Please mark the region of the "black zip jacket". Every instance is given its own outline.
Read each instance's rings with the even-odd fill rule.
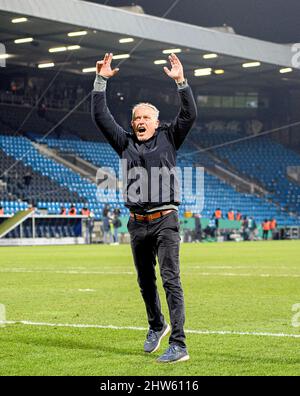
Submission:
[[[99,129],[104,135],[109,143],[123,160],[127,160],[126,167],[127,175],[123,174],[123,188],[125,204],[130,210],[139,213],[143,213],[151,209],[167,204],[180,205],[179,192],[179,184],[175,177],[170,178],[169,186],[170,194],[164,194],[163,183],[150,183],[151,168],[166,169],[170,171],[176,167],[176,153],[182,144],[188,133],[192,127],[197,115],[197,110],[191,88],[188,86],[177,91],[181,102],[180,110],[177,116],[173,122],[169,124],[164,124],[158,127],[154,135],[148,140],[142,142],[138,141],[134,133],[126,131],[116,123],[107,106],[105,91],[101,92],[92,91],[92,106],[91,110],[93,119]],[[146,182],[144,175],[139,174],[133,171],[137,166],[148,173],[148,182]],[[135,190],[138,194],[131,194]],[[142,186],[138,185],[143,182]]]

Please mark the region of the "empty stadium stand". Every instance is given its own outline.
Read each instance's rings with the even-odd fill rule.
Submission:
[[[104,202],[98,202],[97,197],[97,189],[95,184],[88,180],[83,178],[68,168],[40,154],[31,141],[22,137],[4,136],[0,135],[0,148],[4,151],[6,155],[13,157],[14,161],[19,160],[25,165],[30,167],[35,172],[39,172],[41,175],[50,179],[55,183],[58,194],[54,195],[56,199],[49,199],[49,195],[53,190],[53,186],[50,186],[50,190],[46,189],[45,191],[41,190],[35,194],[36,199],[36,203],[39,208],[48,208],[49,213],[59,213],[62,206],[70,208],[71,204],[75,203],[77,211],[81,210],[84,203],[88,203],[90,209],[94,212],[97,217],[100,217],[105,204]],[[67,190],[71,193],[76,194],[71,196],[58,193],[63,189]],[[117,203],[111,203],[112,208],[117,207]],[[45,197],[45,199],[38,199],[37,196]],[[123,208],[123,213],[127,213],[127,209]],[[73,200],[73,197],[77,197],[77,200]]]
[[[253,216],[259,221],[263,221],[266,217],[276,217],[281,224],[296,224],[298,220],[294,217],[283,211],[281,207],[269,202],[265,199],[249,194],[243,194],[235,191],[233,187],[211,174],[205,172],[205,192],[204,208],[202,213],[203,217],[210,217],[217,206],[221,206],[225,214],[232,207],[236,210],[240,210],[244,215]],[[67,141],[51,139],[47,139],[46,142],[51,148],[59,149],[65,152],[69,152],[74,153],[97,166],[109,166],[117,171],[119,166],[118,163],[118,157],[111,147],[105,143]],[[191,167],[194,163],[207,169],[213,168],[215,164],[211,157],[204,153],[197,154],[192,143],[188,140],[183,146],[179,152],[178,166],[183,169],[185,167]],[[184,201],[180,208],[180,215],[189,210],[191,205]],[[194,195],[191,191],[191,194],[185,197],[187,201],[191,202]],[[193,211],[200,211],[202,207],[193,207]],[[195,187],[195,176],[192,181]]]
[[[258,136],[253,139],[231,144],[216,148],[213,151],[219,158],[229,163],[243,175],[259,182],[270,192],[270,199],[288,211],[298,213],[300,212],[300,185],[289,179],[287,175],[287,168],[290,166],[300,166],[300,156],[295,152],[287,148],[268,137]],[[227,133],[222,132],[212,133],[203,132],[198,134],[198,142],[204,147],[211,147],[220,145],[244,137],[239,133]]]
[[[33,170],[32,166],[25,166],[22,161],[16,162],[16,157],[10,156],[6,154],[0,148],[0,173],[2,181],[7,184],[5,191],[0,192],[0,201],[7,201],[7,202],[20,200],[21,201],[33,203],[38,201],[55,201],[59,200],[63,202],[81,202],[84,200],[75,192],[70,192],[67,187],[60,185],[47,176]],[[18,139],[9,137],[9,140],[14,139],[12,140]],[[5,211],[5,213],[9,213],[11,211]]]
[[[288,212],[300,213],[300,187],[286,177],[286,167],[292,165],[300,165],[300,156],[268,138],[259,137],[251,141],[227,146],[213,150],[214,157],[208,153],[199,151],[199,147],[209,147],[242,137],[240,132],[205,131],[199,132],[196,128],[191,134],[178,153],[178,165],[181,169],[185,167],[200,166],[205,168],[204,178],[205,184],[204,209],[199,201],[196,206],[190,205],[196,193],[191,190],[184,198],[180,210],[181,217],[186,211],[202,212],[202,217],[210,217],[217,207],[221,207],[225,214],[229,209],[240,210],[244,215],[253,216],[259,223],[266,218],[276,217],[280,225],[292,225],[299,224],[298,217]],[[123,203],[112,200],[107,195],[107,201],[98,201],[96,184],[78,174],[69,168],[42,154],[38,151],[33,142],[37,141],[68,113],[58,110],[49,110],[41,114],[36,108],[21,129],[21,133],[28,137],[13,136],[31,109],[26,107],[5,105],[1,104],[0,109],[0,144],[1,174],[18,160],[13,169],[19,178],[12,177],[13,173],[9,175],[8,188],[0,192],[0,204],[5,207],[5,213],[11,214],[27,207],[33,197],[38,208],[47,208],[50,214],[58,214],[62,205],[68,209],[73,202],[79,212],[86,203],[99,219],[105,204],[109,203],[112,209],[120,207],[122,216],[129,214]],[[119,170],[118,156],[95,127],[89,113],[75,112],[59,127],[41,142],[47,144],[49,148],[58,150],[64,153],[72,153],[98,167],[112,167],[118,176]],[[264,197],[238,191],[229,183],[223,180],[213,172],[216,164],[221,162],[225,168],[235,169],[239,175],[264,186],[270,194]],[[32,175],[31,185],[25,187],[20,182],[29,171]],[[195,174],[188,182],[195,185]],[[114,197],[115,191],[107,191]],[[1,179],[5,182],[3,175]]]

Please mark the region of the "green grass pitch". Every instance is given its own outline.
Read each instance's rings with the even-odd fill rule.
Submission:
[[[159,351],[152,355],[143,354],[143,344],[146,331],[127,327],[147,327],[144,307],[136,281],[136,276],[129,246],[80,246],[0,248],[0,303],[6,306],[6,320],[11,322],[30,321],[41,325],[14,323],[0,327],[0,375],[91,375],[96,376],[119,375],[300,375],[299,337],[275,337],[279,334],[300,336],[300,327],[295,326],[297,313],[292,311],[293,304],[300,304],[300,242],[295,241],[277,242],[186,244],[181,245],[181,272],[186,304],[186,329],[199,332],[187,332],[187,343],[191,359],[187,362],[170,365],[160,365],[154,361],[168,345],[168,340],[164,339]],[[44,323],[57,324],[84,324],[105,326],[104,328],[46,327]],[[159,276],[159,287],[164,313],[169,318],[164,295]],[[119,329],[105,328],[110,325]]]

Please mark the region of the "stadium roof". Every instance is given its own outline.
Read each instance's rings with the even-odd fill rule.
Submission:
[[[28,0],[24,1],[14,0],[0,0],[0,42],[4,44],[9,57],[7,61],[8,66],[23,66],[36,68],[39,64],[54,63],[55,67],[72,73],[83,74],[82,70],[94,67],[96,60],[101,59],[104,53],[110,51],[117,55],[130,53],[130,58],[115,62],[121,62],[122,76],[138,76],[161,80],[164,76],[161,70],[163,65],[155,65],[154,61],[167,59],[167,55],[162,53],[163,50],[177,48],[181,50],[180,57],[185,67],[187,77],[195,85],[222,84],[270,87],[281,85],[287,86],[300,87],[300,69],[295,69],[292,64],[293,55],[292,46],[272,43],[237,35],[142,14],[138,14],[115,8],[77,0]],[[195,69],[208,69],[209,76],[199,77],[194,76]],[[68,33],[85,30],[87,34],[83,36],[68,37]],[[255,61],[261,64],[256,67],[243,68],[242,64]],[[27,17],[28,21],[23,23],[12,23],[13,18]],[[32,42],[16,44],[15,39],[32,38]],[[68,51],[50,53],[49,49],[62,47]],[[293,71],[286,74],[278,73],[281,68],[293,68]],[[133,42],[119,43],[120,38],[134,38]],[[216,54],[208,59],[202,58],[206,54]],[[215,70],[224,70],[219,74],[215,74]],[[73,49],[78,44],[81,49]]]
[[[299,26],[300,4],[299,0],[236,0],[153,0],[87,0],[95,3],[113,6],[129,6],[133,3],[138,6],[143,8],[144,12],[150,15],[161,17],[164,13],[168,12],[166,18],[199,26],[210,27],[227,25],[233,28],[235,32],[241,35],[278,43],[296,43],[300,41],[299,30]]]

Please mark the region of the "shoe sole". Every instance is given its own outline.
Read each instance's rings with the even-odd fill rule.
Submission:
[[[185,355],[187,356],[183,356],[182,358],[175,361],[169,363],[174,364],[180,362],[188,361],[190,359],[189,355]]]
[[[159,339],[158,344],[154,350],[148,353],[153,353],[157,351],[159,349],[162,338],[166,336],[170,331],[170,329],[171,329],[169,324],[167,324],[167,326],[164,332]]]
[[[160,364],[175,364],[181,362],[188,361],[190,359],[189,355],[186,355],[181,358],[177,360],[173,361],[161,361],[157,360],[157,363]]]

